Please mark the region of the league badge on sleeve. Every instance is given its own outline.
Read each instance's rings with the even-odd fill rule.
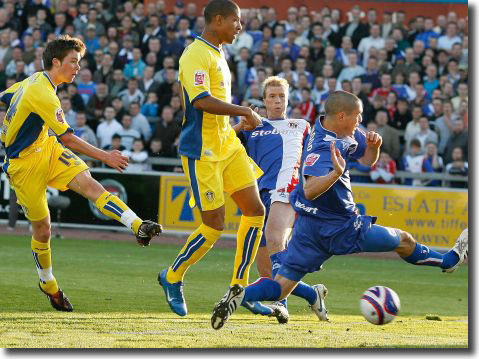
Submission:
[[[57,121],[63,124],[65,123],[63,114],[63,110],[60,108],[58,109],[57,110],[55,115],[57,120]]]
[[[306,166],[310,166],[314,165],[314,164],[320,157],[320,155],[319,154],[311,153],[306,157],[304,164]]]
[[[194,84],[195,86],[199,86],[204,85],[205,81],[205,72],[201,70],[197,70],[199,71],[195,71],[194,76]]]

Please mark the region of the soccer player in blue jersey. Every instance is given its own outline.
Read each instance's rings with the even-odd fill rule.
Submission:
[[[141,220],[121,199],[107,191],[102,185],[92,178],[84,161],[64,146],[102,162],[121,172],[128,166],[128,159],[118,151],[107,152],[94,147],[73,134],[73,130],[66,122],[56,91],[59,84],[72,82],[80,69],[79,63],[85,51],[85,46],[81,40],[66,35],[49,42],[43,53],[43,60],[45,71],[35,73],[23,81],[15,84],[0,94],[0,101],[7,105],[7,111],[1,130],[1,142],[5,149],[6,155],[2,168],[17,196],[17,200],[32,226],[31,248],[39,277],[39,288],[48,298],[52,306],[57,310],[71,312],[73,308],[69,300],[60,288],[53,274],[50,243],[51,226],[46,194],[47,185],[63,191],[71,189],[93,202],[103,214],[120,222],[132,230],[141,246],[148,245],[151,238],[161,232],[161,226],[155,222]],[[49,136],[49,130],[53,131],[56,136]]]
[[[248,283],[250,266],[254,261],[261,237],[264,220],[264,208],[260,199],[256,180],[261,171],[249,157],[229,122],[229,116],[243,116],[251,128],[255,128],[261,121],[259,115],[248,107],[231,104],[231,74],[222,47],[226,43],[232,43],[236,36],[241,31],[240,10],[237,4],[229,0],[212,0],[206,6],[204,12],[206,24],[204,32],[186,47],[179,61],[179,78],[182,94],[182,104],[185,111],[179,142],[179,152],[185,174],[189,181],[194,201],[201,213],[202,224],[191,234],[176,258],[169,267],[159,273],[158,279],[171,310],[182,317],[187,314],[186,302],[183,294],[184,276],[187,270],[207,253],[219,238],[224,228],[225,210],[225,192],[229,194],[238,206],[242,213],[236,239],[237,244],[231,286],[239,284],[245,287]]]
[[[289,84],[285,79],[275,76],[266,79],[263,84],[263,95],[267,116],[256,129],[248,131],[244,130],[246,124],[243,120],[234,127],[245,146],[249,155],[259,166],[264,173],[258,181],[260,196],[266,210],[265,227],[257,256],[257,264],[260,277],[274,278],[280,266],[280,259],[286,247],[287,239],[293,226],[295,216],[295,212],[289,202],[289,195],[299,181],[298,172],[304,141],[310,130],[310,124],[305,119],[293,119],[285,117],[288,102]],[[292,294],[305,298],[309,303],[314,313],[322,320],[327,320],[326,310],[319,311],[318,307],[327,292],[326,288],[321,284],[311,287],[300,282]],[[241,304],[256,314],[273,316],[273,310],[282,311],[283,315],[275,315],[279,322],[283,323],[287,321],[286,308],[278,308],[279,303],[275,303],[275,308],[268,305],[261,306],[259,302],[245,302]]]
[[[304,149],[300,181],[298,185],[291,195],[290,201],[298,215],[293,231],[292,238],[283,258],[281,267],[273,280],[265,278],[245,288],[235,285],[214,308],[211,320],[212,328],[217,329],[221,328],[230,316],[243,301],[279,300],[288,296],[306,274],[320,270],[324,262],[332,256],[363,252],[380,252],[395,251],[402,259],[411,264],[440,267],[445,272],[453,273],[468,255],[468,229],[461,233],[452,249],[444,254],[439,253],[419,243],[408,233],[399,229],[375,225],[376,217],[359,215],[353,200],[348,170],[345,170],[346,159],[353,158],[366,165],[373,165],[377,161],[382,140],[378,134],[373,132],[363,133],[358,127],[362,119],[362,101],[352,94],[342,91],[336,91],[329,96],[325,104],[326,115],[316,122]]]

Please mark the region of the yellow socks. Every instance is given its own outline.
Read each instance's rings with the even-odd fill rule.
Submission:
[[[95,202],[96,207],[100,210],[101,213],[107,216],[120,222],[127,227],[131,229],[136,236],[137,233],[142,221],[121,199],[107,191],[105,191]]]
[[[32,253],[36,264],[37,270],[40,280],[40,285],[43,290],[47,293],[52,295],[58,292],[59,288],[56,280],[52,273],[52,266],[51,255],[50,242],[46,243],[39,242],[32,238],[31,243]]]
[[[187,241],[172,265],[168,270],[166,278],[168,282],[175,283],[183,280],[184,275],[188,268],[202,258],[213,246],[220,236],[221,232],[203,224],[201,224],[189,237]]]
[[[264,220],[264,216],[258,216],[254,217],[242,216],[240,222],[237,234],[237,242],[233,276],[230,285],[239,284],[244,287],[248,285],[249,273],[250,266],[254,261],[260,242]]]

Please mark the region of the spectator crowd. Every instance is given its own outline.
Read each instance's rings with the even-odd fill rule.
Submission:
[[[417,173],[430,172],[468,175],[468,18],[459,18],[454,11],[432,18],[426,14],[406,20],[406,11],[384,12],[379,17],[376,8],[365,9],[356,4],[345,14],[338,9],[318,6],[313,9],[303,6],[288,8],[286,19],[279,19],[275,9],[264,6],[241,10],[242,31],[232,44],[223,46],[232,75],[232,97],[235,104],[259,106],[261,115],[266,115],[262,102],[262,83],[268,76],[277,75],[286,79],[290,84],[288,117],[303,118],[313,124],[324,110],[324,104],[331,91],[342,90],[352,92],[362,100],[364,108],[362,127],[376,131],[383,137],[380,159],[371,169],[356,162],[347,163],[349,167],[370,175],[355,178],[362,182],[396,183],[395,174],[397,169]],[[203,32],[205,21],[202,10],[193,2],[176,1],[172,12],[165,12],[165,0],[149,2],[146,6],[142,1],[48,0],[2,0],[0,10],[0,91],[42,69],[42,52],[47,42],[62,33],[81,38],[87,46],[87,53],[81,61],[81,70],[74,83],[60,86],[57,90],[66,119],[77,135],[92,144],[105,149],[120,149],[130,158],[129,170],[180,170],[171,166],[151,165],[147,158],[158,157],[178,157],[177,148],[183,115],[178,77],[178,61],[184,48]],[[442,181],[409,179],[402,182],[413,185],[440,186]],[[453,182],[449,185],[456,187],[468,186],[466,182]],[[231,117],[232,124],[240,119]]]

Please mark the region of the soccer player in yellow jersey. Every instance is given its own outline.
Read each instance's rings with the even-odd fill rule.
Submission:
[[[128,166],[128,159],[118,151],[106,152],[91,145],[74,135],[72,130],[66,122],[56,92],[58,85],[72,82],[80,69],[79,62],[85,51],[85,46],[81,40],[66,35],[49,42],[43,53],[44,71],[36,73],[21,82],[15,84],[0,94],[0,100],[8,106],[1,132],[1,140],[6,152],[6,157],[2,167],[8,178],[10,185],[14,190],[27,218],[31,221],[33,234],[31,242],[31,246],[39,277],[39,288],[48,298],[52,306],[59,311],[72,311],[73,307],[58,285],[53,275],[50,242],[50,216],[47,204],[46,191],[47,185],[63,191],[71,189],[93,202],[100,211],[107,216],[119,221],[132,230],[141,246],[148,245],[153,235],[158,235],[161,231],[161,225],[150,221],[143,221],[122,201],[116,196],[106,191],[104,187],[91,177],[86,164],[69,149],[99,160],[120,172]],[[48,136],[49,129],[53,131],[57,136]]]
[[[179,150],[184,171],[189,181],[195,202],[201,212],[202,223],[189,237],[186,243],[170,267],[160,272],[158,279],[165,292],[168,303],[173,312],[181,316],[188,314],[183,292],[183,277],[188,268],[202,258],[212,247],[219,237],[224,228],[225,208],[224,192],[228,193],[238,206],[242,214],[237,234],[237,245],[231,286],[238,284],[244,285],[248,283],[249,269],[255,258],[261,237],[265,211],[259,196],[256,180],[255,167],[229,123],[229,116],[243,116],[248,129],[254,129],[261,121],[259,115],[250,108],[231,104],[231,76],[222,47],[226,43],[232,43],[241,29],[240,16],[240,8],[232,0],[212,0],[206,6],[204,12],[206,23],[204,32],[193,41],[184,51],[179,62],[179,80],[181,84],[184,110],[185,113],[179,143]]]

